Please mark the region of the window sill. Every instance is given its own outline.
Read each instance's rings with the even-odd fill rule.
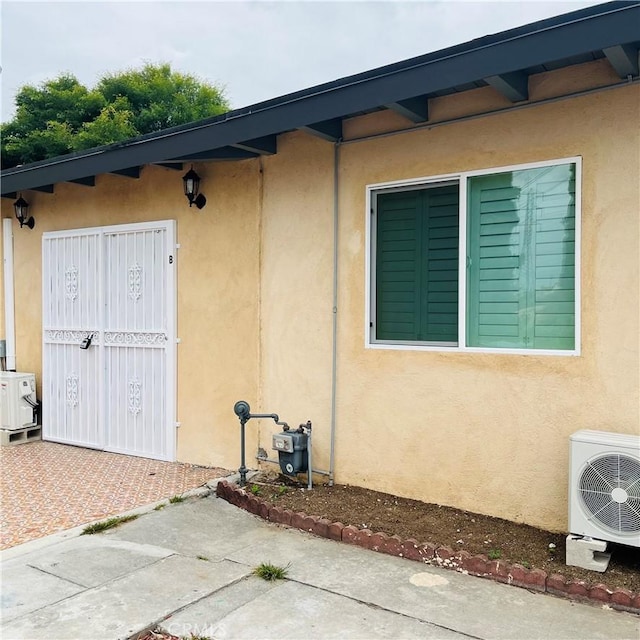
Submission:
[[[499,355],[553,356],[567,357],[576,357],[581,355],[580,350],[563,350],[496,348],[466,347],[455,346],[396,343],[366,342],[365,349],[408,351],[417,351],[461,354],[468,353]]]

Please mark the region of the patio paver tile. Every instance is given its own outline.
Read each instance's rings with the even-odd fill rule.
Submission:
[[[181,463],[167,462],[42,441],[0,448],[0,493],[1,505],[0,550],[63,530],[116,514],[199,487],[208,481],[229,474],[228,470],[215,467],[203,467]]]

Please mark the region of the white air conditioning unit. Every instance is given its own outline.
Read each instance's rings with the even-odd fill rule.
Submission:
[[[1,371],[0,376],[0,428],[6,430],[16,430],[36,426],[36,408],[38,404],[36,398],[35,375],[30,373],[20,373]]]
[[[585,430],[574,433],[570,438],[569,511],[569,530],[572,534],[640,548],[640,436]]]

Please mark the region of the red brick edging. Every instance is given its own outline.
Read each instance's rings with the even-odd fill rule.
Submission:
[[[294,512],[271,504],[224,480],[218,483],[216,491],[217,496],[268,521],[293,527],[323,537],[349,544],[354,544],[370,550],[438,566],[516,586],[581,601],[588,601],[633,613],[640,614],[640,593],[635,593],[623,588],[610,589],[602,583],[591,585],[584,581],[568,579],[558,573],[551,574],[539,569],[528,569],[519,564],[512,564],[499,560],[490,560],[484,555],[472,555],[468,552],[412,539],[403,540],[398,536],[362,529],[299,512]]]

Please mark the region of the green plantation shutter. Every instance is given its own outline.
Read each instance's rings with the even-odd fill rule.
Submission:
[[[375,339],[380,340],[439,342],[457,342],[458,310],[458,217],[459,201],[457,184],[421,189],[379,194],[377,198],[376,237],[376,270]]]
[[[418,339],[420,322],[420,293],[421,287],[420,258],[422,241],[421,208],[420,194],[417,190],[379,195],[377,205],[376,246],[376,338],[384,340],[400,340],[409,341]]]
[[[518,191],[511,184],[511,174],[503,174],[470,178],[469,185],[467,297],[467,341],[469,346],[514,347],[522,346],[526,341],[526,328],[523,323],[524,317],[521,310],[527,307],[526,262],[522,258],[526,236],[517,203]]]
[[[468,227],[467,311],[467,344],[473,347],[500,347],[546,349],[575,349],[575,165],[558,165],[547,167],[469,178]]]
[[[459,244],[459,185],[455,184],[446,186],[428,189],[423,192],[423,223],[426,240],[426,250],[423,254],[423,272],[426,286],[423,290],[422,301],[424,311],[421,340],[458,343],[458,297],[459,281],[458,266]]]

